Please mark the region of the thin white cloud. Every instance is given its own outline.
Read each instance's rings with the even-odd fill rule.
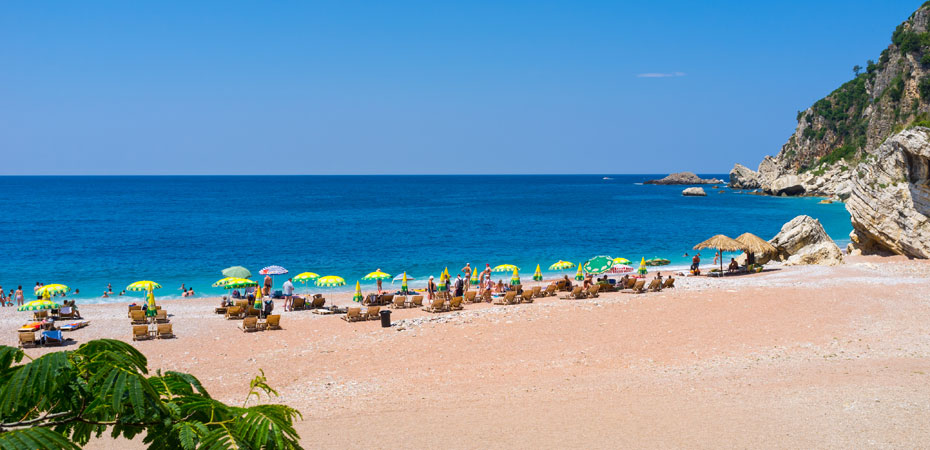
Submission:
[[[642,78],[659,78],[678,77],[682,77],[687,75],[683,72],[672,72],[670,73],[642,73],[635,76]]]

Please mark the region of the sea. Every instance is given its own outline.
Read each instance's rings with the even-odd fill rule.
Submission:
[[[222,295],[224,289],[211,287],[226,267],[240,265],[249,269],[257,280],[260,268],[281,265],[292,275],[306,271],[343,277],[348,284],[338,289],[296,284],[298,293],[354,289],[356,281],[378,268],[393,275],[406,271],[414,287],[447,268],[454,277],[467,262],[476,267],[517,264],[522,278],[529,279],[539,264],[546,278],[575,272],[547,270],[558,259],[579,263],[598,255],[627,258],[637,265],[641,258],[666,258],[673,264],[652,270],[674,271],[689,265],[693,246],[715,234],[738,235],[748,231],[769,240],[786,222],[803,213],[819,219],[830,236],[843,248],[852,227],[843,203],[819,204],[820,198],[790,198],[763,196],[707,185],[707,197],[683,197],[682,186],[643,185],[644,181],[665,175],[599,175],[439,176],[0,176],[0,286],[7,290],[21,284],[28,293],[36,282],[65,284],[79,292],[68,295],[84,302],[119,302],[137,300],[143,293],[117,294],[137,279],[160,282],[157,298],[180,297],[180,285],[194,288],[197,297]],[[713,260],[713,250],[701,251],[705,264]],[[100,297],[109,284],[117,296]],[[287,276],[276,276],[273,282],[278,289]],[[701,174],[705,177],[727,178],[726,174]],[[362,281],[363,289],[373,289],[374,283]],[[498,273],[495,278],[508,279],[512,273]]]

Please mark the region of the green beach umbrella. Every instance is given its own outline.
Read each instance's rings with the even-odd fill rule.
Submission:
[[[614,263],[613,258],[606,256],[596,256],[583,264],[583,270],[587,273],[598,275],[604,273],[612,267]]]
[[[356,302],[362,302],[363,298],[361,291],[360,284],[357,280],[355,294],[353,297],[353,301]]]
[[[627,259],[622,257],[617,257],[619,258],[614,258],[613,261],[614,265],[618,264],[627,265],[631,262]]]
[[[560,260],[559,261],[549,266],[549,270],[563,270],[573,268],[575,267],[575,264],[571,262]]]
[[[541,273],[540,266],[541,265],[537,264],[537,267],[535,272],[533,278],[535,281],[542,281],[543,278]]]
[[[254,287],[258,286],[258,282],[252,280],[241,278],[230,278],[222,285],[226,289],[234,289],[248,287]]]
[[[470,281],[469,281],[471,285],[477,285],[481,282],[480,281],[477,270],[473,270],[471,276]]]
[[[222,274],[227,277],[244,278],[251,278],[251,272],[247,269],[241,266],[233,266],[222,270]]]
[[[582,270],[582,264],[580,264],[579,263],[577,272],[574,278],[577,280],[583,280],[584,278],[584,276]]]
[[[438,291],[445,291],[446,289],[446,284],[445,282],[446,278],[446,274],[447,268],[443,268],[445,269],[440,273],[439,282],[437,287]]]
[[[212,287],[221,287],[226,285],[230,280],[235,280],[239,278],[235,277],[226,277],[219,280],[212,284]]]
[[[511,280],[511,285],[516,285],[520,284],[520,280],[518,271],[520,270],[516,268],[514,268],[512,276],[510,282]]]
[[[645,275],[648,271],[646,267],[645,260],[643,256],[639,268],[637,269],[637,273],[641,275]]]
[[[60,304],[49,300],[36,300],[27,303],[17,308],[18,311],[33,311],[54,309],[58,309],[62,306]]]
[[[391,278],[391,275],[381,271],[380,269],[375,271],[368,274],[361,279],[366,280],[370,280],[387,279]]]
[[[342,277],[336,276],[326,276],[318,278],[315,282],[315,286],[328,287],[332,287],[341,286],[345,285],[345,281]]]
[[[402,284],[401,288],[402,292],[408,292],[407,278],[406,271],[403,272]]]
[[[155,302],[154,293],[154,289],[148,290],[148,295],[146,312],[146,316],[152,317],[156,316],[157,312],[157,306]]]
[[[520,269],[516,266],[511,264],[504,264],[496,266],[491,270],[494,272],[510,272],[514,270],[518,270]]]
[[[157,289],[162,287],[160,284],[153,281],[147,280],[143,280],[132,283],[126,287],[126,291],[148,291],[153,289]]]
[[[314,279],[320,278],[318,274],[311,272],[303,272],[294,277],[293,280],[300,282],[305,284]]]
[[[49,297],[55,294],[68,292],[72,289],[66,285],[60,284],[49,284],[42,287],[35,292],[38,296],[44,297],[48,296]]]

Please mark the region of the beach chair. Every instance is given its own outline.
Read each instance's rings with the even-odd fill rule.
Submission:
[[[565,296],[559,298],[566,299],[581,299],[585,298],[585,294],[582,286],[575,286],[571,292],[571,293]]]
[[[276,314],[272,315],[268,315],[266,319],[265,325],[264,325],[266,329],[277,330],[281,329],[280,324],[280,320],[281,316]]]
[[[445,310],[445,302],[441,297],[437,296],[431,303],[429,306],[423,308],[424,311],[436,313],[434,312],[441,312]]]
[[[44,346],[59,346],[63,345],[63,338],[61,330],[47,330],[42,332],[42,336],[41,340]]]
[[[397,309],[407,308],[406,307],[406,303],[407,299],[406,296],[395,296],[393,299],[393,307]]]
[[[648,291],[654,292],[660,290],[662,281],[657,279],[652,279],[646,289]]]
[[[294,296],[292,302],[292,310],[296,311],[297,310],[302,310],[306,309],[306,302],[305,298],[298,296]]]
[[[77,311],[73,307],[69,306],[63,306],[59,313],[59,319],[73,319],[77,317]]]
[[[132,328],[132,336],[134,341],[139,340],[146,340],[150,338],[148,331],[148,326],[144,325],[134,325]]]
[[[242,312],[242,307],[238,306],[232,306],[227,309],[225,316],[226,320],[235,320],[241,318]]]
[[[48,318],[48,311],[46,310],[42,310],[38,311],[33,312],[33,319],[36,321],[41,321],[47,318]]]
[[[249,306],[246,316],[249,317],[256,317],[260,316],[261,312],[262,311],[251,306]]]
[[[380,316],[379,317],[380,311],[380,306],[372,306],[368,307],[367,312],[365,316],[365,320],[379,320]]]
[[[541,293],[541,297],[545,297],[557,295],[557,285],[555,284],[551,284],[547,286],[546,290]]]
[[[258,324],[258,318],[254,316],[249,316],[244,319],[240,327],[244,332],[252,332],[259,331]]]
[[[132,305],[134,306],[129,306],[128,309],[127,317],[130,317],[130,319],[132,315],[132,311],[141,311],[141,305]]]
[[[325,303],[325,298],[324,298],[318,294],[313,297],[313,298],[311,302],[311,308],[318,309],[323,307]]]
[[[464,298],[464,302],[469,303],[476,303],[477,301],[477,292],[475,291],[467,291],[469,292],[465,292]]]
[[[668,288],[674,288],[674,285],[675,279],[671,277],[670,277],[666,279],[663,285],[663,289]]]
[[[247,300],[237,300],[234,305],[244,310],[249,306],[250,306],[250,302]]]
[[[598,284],[594,284],[587,289],[586,296],[588,298],[596,298],[599,296],[598,293],[601,287],[602,286]]]
[[[481,296],[481,301],[489,303],[491,303],[493,299],[493,295],[491,289],[486,289]]]
[[[632,293],[641,293],[645,292],[645,280],[643,279],[639,279],[635,281],[635,283],[632,288]]]
[[[411,302],[411,307],[422,307],[423,305],[423,296],[421,295],[417,295],[412,297]]]
[[[131,325],[139,325],[147,323],[145,312],[141,310],[135,310],[131,312]]]
[[[351,322],[363,320],[361,316],[361,308],[357,307],[350,307],[347,311],[346,315],[341,317],[348,322]]]
[[[527,289],[528,290],[524,290],[519,301],[525,303],[531,303],[535,300],[533,300],[534,296],[533,290]]]
[[[216,315],[217,314],[221,314],[225,315],[228,310],[228,307],[216,307],[214,311]]]
[[[18,331],[18,336],[19,346],[22,348],[32,348],[37,347],[37,342],[36,335],[34,331]]]
[[[156,323],[162,323],[160,324],[168,323],[169,321],[166,310],[157,310],[156,312],[155,319]]]
[[[535,298],[540,298],[544,296],[542,293],[542,287],[540,286],[534,286],[531,291],[532,293],[532,297]]]
[[[450,301],[449,309],[452,310],[461,310],[465,308],[461,305],[465,297],[459,296],[455,297],[453,297]]]
[[[516,299],[516,291],[507,291],[502,297],[498,297],[498,301],[493,304],[499,305],[506,305],[518,303]]]
[[[564,280],[559,280],[556,284],[558,292],[559,291],[569,291],[569,287],[568,283]]]
[[[176,337],[175,336],[172,331],[172,325],[169,323],[157,324],[157,339],[164,339]]]
[[[393,294],[385,294],[381,296],[381,305],[390,305],[393,303],[395,295]]]

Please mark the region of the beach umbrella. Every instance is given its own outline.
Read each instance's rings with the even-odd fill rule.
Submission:
[[[35,292],[37,296],[45,297],[47,296],[49,297],[56,294],[70,292],[71,288],[65,285],[61,284],[49,284],[42,287]]]
[[[318,278],[315,282],[315,286],[328,287],[334,287],[341,286],[345,285],[345,281],[342,277],[336,276],[326,276]]]
[[[239,279],[235,277],[225,277],[217,281],[212,284],[212,287],[222,287],[226,285],[226,283],[232,280]]]
[[[443,268],[445,269],[440,273],[439,282],[437,287],[439,291],[445,291],[446,289],[446,282],[445,284],[447,268]]]
[[[586,273],[595,274],[595,275],[603,273],[610,269],[613,265],[613,258],[606,256],[595,256],[583,264],[583,269]]]
[[[259,282],[252,280],[241,278],[229,278],[222,286],[226,289],[234,289],[248,287],[257,287]]]
[[[407,272],[403,272],[401,289],[404,293],[408,292],[408,287],[407,283],[408,279],[406,273]]]
[[[397,281],[401,281],[406,278],[406,280],[410,281],[411,280],[417,280],[414,277],[406,275],[406,272],[402,272],[404,273],[395,276],[392,280],[392,284]]]
[[[540,266],[541,265],[537,264],[537,267],[535,272],[533,278],[535,281],[541,281],[543,278],[541,273]]]
[[[480,279],[478,274],[478,270],[473,270],[469,281],[471,285],[476,285],[480,284]]]
[[[623,265],[627,265],[631,262],[627,259],[622,257],[618,257],[613,259],[613,263],[616,265],[619,264]]]
[[[61,309],[61,304],[48,300],[36,300],[27,303],[17,308],[18,311],[33,311],[55,309]]]
[[[767,241],[751,233],[747,232],[734,239],[746,246],[745,251],[758,254],[774,254],[778,252],[777,248],[775,247]]]
[[[127,291],[148,291],[154,289],[163,288],[160,284],[153,281],[147,280],[142,280],[130,284],[126,288]]]
[[[646,267],[645,260],[643,256],[639,268],[637,269],[637,273],[641,275],[645,275],[648,271]]]
[[[513,272],[510,282],[511,280],[511,285],[516,285],[520,284],[519,272],[518,274],[519,269],[515,268]]]
[[[358,280],[356,284],[355,294],[353,297],[353,301],[356,302],[362,302],[363,298],[361,291],[360,284]]]
[[[149,289],[148,292],[147,305],[146,312],[146,316],[152,317],[156,316],[157,312],[157,306],[155,302],[154,293],[154,289]]]
[[[746,245],[739,241],[733,239],[721,234],[718,234],[692,247],[696,250],[711,248],[718,250],[721,253],[720,258],[720,269],[722,275],[723,273],[723,252],[728,251],[744,251],[747,247]]]
[[[494,272],[510,272],[514,270],[518,270],[520,269],[516,266],[511,264],[504,264],[496,266],[491,270]]]
[[[622,264],[614,264],[608,271],[608,273],[615,274],[626,273],[630,273],[634,271],[634,270],[631,266]]]
[[[259,273],[262,275],[280,275],[287,274],[288,270],[280,266],[276,265],[271,265],[273,266],[268,266],[260,270]]]
[[[222,274],[227,277],[242,278],[251,278],[251,272],[247,269],[241,266],[233,266],[222,270]]]
[[[391,278],[391,275],[384,272],[379,269],[366,275],[362,280],[371,280],[386,279]]]
[[[584,276],[582,270],[582,264],[579,264],[578,267],[577,274],[576,272],[575,279],[578,280],[583,280],[584,278]]]
[[[307,284],[306,283],[314,279],[319,278],[318,274],[311,272],[303,272],[294,277],[293,276],[293,280]]]
[[[549,266],[549,270],[561,270],[573,268],[575,267],[575,264],[571,262],[560,260],[559,261]]]

